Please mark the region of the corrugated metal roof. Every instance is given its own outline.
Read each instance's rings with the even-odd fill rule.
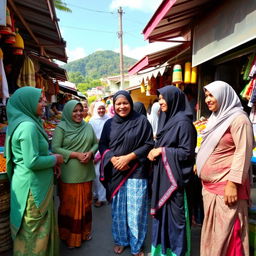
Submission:
[[[19,32],[23,38],[25,45],[25,49],[29,51],[35,52],[41,55],[52,59],[56,59],[67,63],[67,57],[65,49],[66,43],[61,36],[60,30],[58,25],[58,21],[55,10],[52,0],[8,0],[7,2],[8,6],[13,13],[15,18],[15,26],[19,28]]]
[[[159,41],[172,41],[172,39],[176,38],[181,36],[186,38],[189,42],[191,36],[190,32],[196,20],[201,18],[208,13],[209,9],[211,11],[223,1],[217,0],[163,0],[163,1],[158,8],[148,23],[143,30],[144,38],[149,40],[150,42]]]

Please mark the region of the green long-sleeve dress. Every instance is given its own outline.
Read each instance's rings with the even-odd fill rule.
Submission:
[[[61,179],[59,183],[59,188],[60,204],[58,214],[58,218],[60,238],[65,241],[68,247],[80,247],[83,240],[89,240],[91,235],[92,223],[92,211],[91,207],[92,201],[92,182],[95,178],[95,173],[93,159],[90,159],[88,163],[85,164],[80,162],[77,158],[70,158],[72,152],[78,152],[82,153],[89,152],[95,153],[98,148],[98,143],[92,127],[90,124],[83,121],[76,123],[72,118],[72,114],[76,106],[80,107],[79,113],[82,117],[83,106],[77,100],[71,100],[65,104],[62,115],[62,120],[55,129],[52,142],[52,150],[56,153],[62,154],[64,158],[64,162],[61,167]]]
[[[47,136],[43,129],[40,117],[37,116],[36,111],[42,90],[30,87],[25,87],[17,90],[10,99],[7,106],[8,126],[7,136],[5,148],[5,153],[7,160],[7,170],[11,183],[11,207],[10,220],[12,235],[14,243],[13,255],[33,255],[54,256],[59,254],[59,245],[58,232],[54,215],[53,194],[53,168],[56,163],[56,157],[49,154]]]

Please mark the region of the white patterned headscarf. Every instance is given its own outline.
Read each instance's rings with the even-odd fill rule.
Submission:
[[[93,114],[89,122],[92,126],[96,135],[96,136],[99,141],[101,134],[102,130],[105,123],[110,117],[106,114],[105,115],[101,117],[98,113],[98,109],[103,106],[105,107],[105,103],[100,101],[95,103],[94,108]]]
[[[220,140],[232,122],[238,115],[243,114],[247,115],[243,110],[243,108],[239,98],[233,88],[228,84],[222,81],[216,81],[211,83],[204,87],[204,91],[205,90],[209,91],[214,97],[217,101],[219,107],[217,111],[212,113],[207,123],[206,129],[202,133],[203,140],[200,148],[198,152],[196,162],[198,175],[200,176],[201,169],[202,169],[205,163],[218,144]]]

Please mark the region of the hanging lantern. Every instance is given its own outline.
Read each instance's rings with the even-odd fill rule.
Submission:
[[[18,31],[18,29],[16,30],[15,43],[12,45],[14,49],[13,52],[14,55],[23,55],[24,46],[24,42],[22,37],[20,35]]]
[[[176,84],[176,86],[181,83],[183,82],[182,77],[182,70],[181,65],[177,64],[175,66],[174,64],[173,70],[172,83]]]
[[[191,62],[186,62],[185,65],[184,80],[184,82],[185,84],[189,84],[191,81]]]
[[[197,82],[197,67],[193,67],[191,71],[191,84],[196,84]]]
[[[151,81],[149,78],[147,81],[146,92],[146,96],[150,96],[151,94]]]
[[[3,59],[3,52],[1,48],[0,49],[0,60]]]
[[[141,93],[145,93],[145,89],[144,78],[141,83],[140,90],[141,88]]]
[[[7,35],[12,34],[12,22],[9,9],[10,8],[6,7],[6,26],[0,26],[0,34],[4,34]]]

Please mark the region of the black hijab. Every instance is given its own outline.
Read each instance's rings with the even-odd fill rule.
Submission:
[[[158,124],[157,139],[158,139],[168,130],[179,121],[186,120],[192,121],[193,115],[191,108],[184,93],[178,88],[172,85],[168,85],[164,87],[157,90],[158,96],[162,95],[167,104],[168,108],[166,112],[164,112],[160,111],[159,120]]]
[[[131,106],[131,110],[126,117],[122,117],[116,113],[114,117],[105,122],[99,143],[99,150],[102,156],[101,169],[101,180],[106,188],[107,196],[108,200],[110,200],[123,183],[123,182],[129,178],[147,178],[147,171],[144,167],[146,163],[149,150],[153,147],[154,142],[153,141],[152,128],[146,117],[138,113],[133,110],[133,102],[131,97],[128,92],[122,90],[116,93],[113,98],[114,106],[117,99],[122,96],[128,100]],[[119,156],[128,154],[132,152],[135,153],[138,159],[131,161],[129,165],[131,169],[121,172],[114,169],[112,164],[110,161],[113,156]],[[135,166],[136,169],[132,168]]]
[[[133,110],[145,116],[146,116],[146,109],[143,103],[141,102],[135,102],[134,105]]]

